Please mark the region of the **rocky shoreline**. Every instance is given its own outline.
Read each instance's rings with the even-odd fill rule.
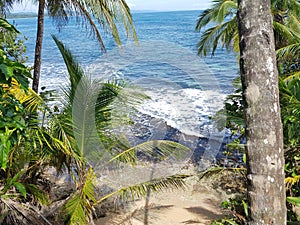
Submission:
[[[226,145],[234,140],[236,137],[232,135],[229,130],[223,131],[218,131],[214,129],[212,124],[208,123],[199,128],[199,132],[204,132],[197,136],[184,133],[177,129],[167,124],[164,120],[152,117],[145,114],[140,114],[139,116],[133,117],[134,125],[131,126],[129,134],[127,137],[133,145],[139,144],[146,141],[153,140],[168,140],[177,142],[191,149],[192,153],[187,161],[188,162],[199,166],[199,171],[204,170],[211,166],[218,164],[224,166],[228,166],[237,165],[242,163],[242,155],[238,151],[234,152],[232,156],[227,156],[223,153],[226,149]]]

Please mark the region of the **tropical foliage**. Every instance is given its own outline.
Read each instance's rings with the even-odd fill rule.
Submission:
[[[74,155],[77,174],[73,175],[77,188],[77,192],[75,192],[65,206],[65,209],[67,222],[71,224],[81,218],[83,224],[92,219],[92,207],[103,202],[107,198],[113,196],[120,196],[124,199],[144,196],[148,190],[160,190],[166,187],[182,187],[185,176],[178,176],[155,179],[148,182],[124,187],[96,200],[95,189],[95,181],[96,176],[92,165],[85,160],[90,155],[95,156],[95,154],[102,156],[103,151],[109,152],[112,158],[103,165],[107,166],[112,162],[116,161],[122,163],[136,165],[138,160],[136,153],[141,151],[145,154],[162,159],[168,155],[181,150],[188,151],[187,148],[176,143],[165,141],[150,141],[137,146],[132,147],[122,140],[110,132],[115,123],[110,123],[112,116],[111,112],[114,106],[112,102],[118,98],[119,104],[130,104],[134,106],[143,99],[144,95],[136,93],[122,92],[122,83],[114,82],[105,83],[101,85],[97,82],[91,82],[84,74],[78,63],[74,59],[69,51],[54,37],[66,63],[70,78],[70,86],[65,92],[65,105],[62,109],[62,113],[57,115],[51,126],[55,130],[54,134],[65,134],[56,137],[69,146],[73,146],[69,150]],[[99,151],[91,150],[91,144],[95,144],[95,138],[99,139],[105,147]],[[95,116],[97,133],[91,132],[91,115]],[[128,119],[121,116],[118,125],[128,123]],[[96,99],[96,104],[91,104],[92,99]],[[71,120],[73,129],[69,129]]]
[[[148,164],[141,160],[139,156],[141,152],[150,159],[164,160],[170,156],[175,157],[179,151],[189,151],[189,149],[177,143],[160,140],[146,142],[134,147],[122,136],[113,133],[115,125],[132,124],[131,119],[122,113],[115,115],[114,111],[118,110],[118,104],[125,105],[132,110],[147,97],[133,88],[124,89],[127,83],[119,80],[99,81],[90,80],[71,53],[60,41],[53,37],[64,59],[69,75],[69,84],[63,91],[60,102],[54,97],[52,92],[44,92],[38,95],[28,87],[30,74],[29,69],[14,58],[10,57],[3,47],[1,48],[0,69],[1,74],[0,97],[1,102],[0,107],[0,198],[1,218],[0,223],[9,224],[49,224],[48,217],[53,216],[38,209],[51,205],[49,210],[61,214],[55,219],[66,224],[87,224],[92,222],[94,209],[98,204],[105,204],[105,200],[112,197],[123,200],[143,197],[150,191],[159,191],[169,187],[180,188],[184,186],[184,179],[189,175],[173,175],[166,177],[157,177],[150,180],[121,187],[110,192],[99,192],[99,179],[102,175],[93,170],[97,167],[117,166],[115,169],[126,164],[133,166]],[[76,190],[66,197],[57,209],[51,209],[52,200],[48,190],[52,184],[45,180],[44,175],[51,168],[55,168],[58,173],[69,173]],[[3,19],[3,29],[12,32],[18,31]],[[99,163],[98,159],[102,159],[105,154],[107,161]]]
[[[45,10],[47,10],[49,16],[53,18],[58,28],[59,29],[68,24],[69,19],[73,17],[80,24],[88,30],[87,35],[96,37],[100,45],[101,50],[104,52],[106,51],[105,45],[103,39],[103,35],[99,30],[99,26],[105,34],[111,34],[115,42],[119,46],[122,44],[118,28],[119,25],[123,26],[127,37],[131,37],[137,42],[137,37],[129,7],[124,0],[112,0],[92,1],[88,0],[82,1],[52,1],[40,0],[35,2],[39,4],[38,5],[37,34],[34,59],[32,89],[38,93],[41,65],[42,48],[44,29],[44,24]],[[16,3],[20,3],[22,1],[2,1],[0,5],[0,14],[4,19]]]
[[[198,44],[198,54],[205,56],[210,53],[213,55],[219,45],[229,50],[234,50],[235,52],[239,52],[239,43],[237,17],[237,0],[214,0],[211,8],[204,10],[199,17],[197,22],[196,29],[199,32],[204,29],[205,29]],[[300,4],[298,0],[286,0],[282,1],[278,0],[272,0],[271,2],[273,18],[273,26],[275,37],[276,49],[284,48],[286,46],[299,43],[299,20]],[[281,52],[288,50],[284,49]]]
[[[281,113],[283,126],[286,163],[286,170],[287,196],[293,196],[293,199],[288,198],[288,213],[290,222],[298,221],[299,217],[299,213],[295,209],[299,194],[299,170],[298,166],[299,162],[299,89],[299,74],[300,68],[299,63],[300,25],[299,16],[300,2],[297,0],[287,0],[283,1],[271,0],[271,4],[273,17],[273,27],[275,38],[278,68],[280,76],[279,82]],[[210,8],[204,11],[199,17],[196,27],[197,32],[204,30],[201,36],[198,46],[198,54],[205,56],[209,54],[215,55],[218,46],[224,47],[228,50],[233,50],[239,53],[239,44],[237,20],[237,1],[229,0],[215,0]],[[240,78],[234,79],[235,92],[227,97],[224,109],[218,112],[214,118],[216,120],[226,120],[226,126],[231,129],[234,141],[228,144],[225,155],[231,154],[236,151],[243,151],[242,144],[244,140],[243,101],[241,89]],[[238,218],[234,218],[234,222],[227,220],[216,222],[216,224],[234,224],[238,222]],[[241,220],[239,224],[244,224]]]
[[[237,52],[239,49],[238,45],[239,45],[237,21],[237,0],[214,0],[211,8],[204,10],[199,17],[197,23],[196,27],[196,31],[200,32],[201,30],[206,29],[202,35],[198,44],[198,54],[205,56],[210,53],[213,55],[215,52],[219,44],[228,49],[233,49]],[[211,24],[217,24],[211,27],[206,27]]]
[[[53,1],[39,0],[38,3],[39,7],[38,11],[37,32],[35,51],[33,78],[32,87],[34,91],[38,92],[39,81],[40,77],[41,63],[42,47],[44,28],[44,12],[47,8],[49,16],[53,18],[59,29],[63,26],[67,24],[70,17],[76,17],[76,20],[82,24],[87,28],[89,28],[89,34],[94,35],[97,39],[101,47],[102,51],[106,51],[102,36],[96,24],[98,24],[103,29],[105,33],[111,33],[117,45],[121,45],[121,39],[117,27],[117,23],[122,24],[128,37],[132,36],[136,42],[137,40],[137,36],[133,24],[129,8],[124,0],[114,0],[92,1],[88,0],[82,1]]]

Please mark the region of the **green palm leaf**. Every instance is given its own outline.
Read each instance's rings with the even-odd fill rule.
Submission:
[[[84,76],[84,72],[78,62],[74,57],[69,49],[53,35],[52,36],[52,37],[56,44],[63,58],[68,71],[68,77],[70,82],[70,86],[66,88],[63,88],[64,92],[68,98],[67,100],[66,98],[66,104],[67,106],[72,104],[75,94],[78,85]]]
[[[288,45],[279,49],[276,52],[278,62],[279,61],[289,60],[294,59],[299,59],[300,57],[300,42],[297,43]]]
[[[187,147],[180,144],[172,141],[162,140],[155,140],[153,141],[148,141],[133,147],[129,147],[128,145],[124,145],[124,140],[118,143],[117,147],[120,147],[119,151],[122,151],[119,153],[114,153],[116,154],[112,159],[107,162],[109,163],[119,161],[124,163],[128,163],[132,165],[136,165],[140,160],[137,156],[137,152],[142,153],[145,158],[149,160],[157,160],[162,161],[168,159],[169,157],[180,158],[184,154],[191,153],[191,150]],[[123,144],[123,146],[120,145]]]
[[[284,78],[284,82],[290,83],[289,82],[295,79],[299,79],[300,77],[300,71],[298,71],[293,73],[292,73],[288,75],[288,76]]]
[[[215,21],[219,23],[223,22],[228,15],[231,15],[237,11],[238,6],[236,1],[230,0],[224,0],[220,6],[219,7],[218,13],[216,17]]]
[[[286,25],[287,23],[289,27],[294,31],[299,34],[300,34],[300,30],[299,23],[300,25],[299,15],[291,14],[291,16],[290,14],[286,20]]]
[[[294,31],[294,30],[287,26],[278,22],[274,21],[273,24],[274,33],[275,37],[276,43],[281,42],[287,43],[285,45],[291,44],[300,40],[300,38],[299,34]],[[282,43],[281,44],[282,46]]]
[[[4,18],[0,18],[0,26],[3,30],[0,32],[4,32],[2,31],[4,30],[16,33],[20,33],[18,30],[5,19]]]
[[[227,47],[228,48],[233,45],[231,40],[236,40],[237,32],[237,22],[235,17],[234,19],[227,22],[222,23],[208,29],[203,33],[200,40],[198,44],[198,54],[206,56],[210,51],[213,56],[218,46],[220,41],[222,41],[222,45]]]
[[[133,199],[138,198],[144,197],[146,196],[148,192],[153,192],[151,191],[157,192],[172,188],[177,188],[175,189],[183,188],[185,187],[185,183],[184,179],[185,179],[191,176],[192,175],[174,175],[166,177],[153,179],[153,180],[134,185],[130,186],[124,187],[109,194],[103,197],[94,203],[94,205],[100,204],[101,203],[105,200],[112,197],[112,196],[116,196],[120,198],[124,201],[131,200],[135,200]]]
[[[102,37],[99,30],[94,21],[95,19],[106,33],[111,33],[117,45],[121,45],[121,39],[117,27],[117,23],[122,23],[125,29],[127,36],[132,36],[137,43],[137,37],[135,29],[133,25],[132,17],[128,6],[124,0],[118,0],[114,1],[106,0],[98,0],[100,1],[90,0],[81,1],[75,0],[71,0],[70,2],[53,0],[47,0],[47,7],[49,14],[54,20],[59,28],[67,24],[70,16],[75,16],[78,22],[83,22],[84,26],[90,31],[90,34],[95,35],[97,39],[100,44],[103,51],[105,51],[105,46]]]
[[[84,73],[76,59],[72,55],[72,54],[57,38],[53,36],[54,40],[58,46],[66,64],[69,74],[70,86],[64,89],[66,99],[64,101],[64,114],[59,116],[62,119],[66,120],[67,124],[63,124],[58,127],[60,131],[55,133],[64,134],[60,136],[72,137],[73,141],[77,140],[77,147],[73,146],[78,149],[78,153],[83,154],[94,154],[95,146],[99,146],[101,144],[106,144],[110,145],[111,141],[109,130],[115,125],[121,126],[119,125],[131,123],[128,114],[147,97],[133,88],[124,88],[126,83],[114,81],[109,81],[105,83],[102,81],[92,81],[84,75]],[[97,150],[100,158],[101,158],[101,154],[106,154],[105,148],[103,153]],[[63,131],[63,129],[67,129],[67,131]]]
[[[94,186],[95,175],[92,169],[90,168],[84,177],[84,181],[81,183],[76,185],[78,186],[79,185],[78,189],[70,198],[67,202],[64,207],[64,211],[66,216],[65,220],[65,224],[76,224],[81,225],[88,224],[88,223],[92,218],[92,204],[90,203],[94,203],[96,202],[95,193],[95,184]]]
[[[196,31],[200,32],[202,28],[203,28],[210,23],[213,22],[221,23],[224,22],[225,18],[235,15],[237,10],[237,1],[235,0],[214,0],[213,3],[214,3],[211,8],[204,10],[199,17],[197,21],[196,27]]]
[[[208,9],[204,10],[199,17],[196,26],[196,31],[200,32],[203,28],[207,28],[201,35],[198,45],[198,54],[201,55],[206,56],[208,52],[214,53],[219,43],[228,50],[232,49],[237,52],[239,51],[239,43],[238,30],[236,18],[237,8],[237,0],[214,0],[212,6]],[[299,42],[299,29],[300,31],[299,21],[300,5],[298,0],[271,0],[272,8],[272,12],[274,19],[273,27],[275,36],[276,48],[283,47],[287,45]],[[211,24],[213,24],[213,27],[205,27]]]

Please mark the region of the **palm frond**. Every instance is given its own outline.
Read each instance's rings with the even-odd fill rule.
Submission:
[[[291,13],[295,15],[299,15],[300,13],[300,2],[297,0],[272,0],[272,4],[273,8],[276,8],[282,11],[287,12],[288,15],[292,14]]]
[[[234,34],[233,41],[233,51],[237,53],[238,52],[240,51],[239,46],[239,35],[237,32],[235,36]]]
[[[14,224],[25,225],[29,224],[36,225],[51,225],[51,224],[46,218],[41,215],[36,208],[28,204],[21,203],[12,199],[8,196],[1,196],[0,199],[0,209],[5,206],[6,210],[3,210],[5,214],[4,215],[4,224]]]
[[[233,50],[235,50],[235,52],[239,52],[239,48],[234,47],[239,45],[239,35],[237,31],[237,19],[235,15],[228,23],[226,26],[226,27],[222,33],[221,37],[222,43],[221,41],[221,46],[226,48],[228,51]]]
[[[94,183],[95,179],[95,175],[92,169],[90,167],[88,171],[85,175],[83,183],[79,183],[78,189],[71,197],[67,202],[64,207],[64,211],[66,216],[65,220],[65,224],[88,224],[88,223],[92,218],[92,204],[90,203],[94,203],[96,202],[95,193],[95,187]]]
[[[122,141],[116,146],[119,147],[121,152],[114,153],[117,154],[110,160],[109,160],[107,164],[118,161],[125,163],[129,163],[131,165],[135,165],[141,160],[137,156],[137,152],[142,153],[143,157],[147,160],[161,161],[165,160],[170,157],[179,158],[184,154],[191,153],[191,150],[187,147],[180,144],[172,141],[162,140],[156,140],[152,141],[148,141],[133,147],[125,146],[120,145],[125,143]]]
[[[81,161],[82,159],[82,155],[80,151],[79,151],[74,139],[75,139],[74,134],[73,126],[73,122],[71,118],[67,115],[62,114],[60,115],[55,115],[49,123],[50,127],[49,128],[49,132],[51,135],[51,143],[53,147],[58,150],[56,150],[51,152],[51,153],[56,155],[56,159],[65,159],[61,161],[64,162],[68,162],[71,163],[72,159],[76,160],[77,161]],[[60,168],[62,167],[60,166],[56,165]],[[65,165],[67,166],[68,163]]]
[[[47,6],[46,6],[48,13],[51,17],[53,17],[54,22],[55,22],[59,29],[63,26],[64,26],[68,23],[69,19],[68,17],[73,8],[72,9],[72,5],[69,5],[68,2],[64,1],[54,0],[48,0],[47,2]]]
[[[120,3],[119,3],[121,7],[120,8],[121,21],[123,21],[123,24],[125,28],[128,37],[129,35],[130,37],[130,30],[132,31],[132,35],[135,42],[138,43],[138,40],[137,33],[133,25],[133,21],[132,16],[130,12],[130,9],[125,0],[120,0]]]
[[[35,92],[31,89],[29,89],[28,93],[25,95],[20,97],[20,102],[25,104],[25,107],[27,111],[31,112],[35,112],[42,104],[45,105],[42,98]]]
[[[221,40],[222,47],[225,47],[230,50],[233,49],[237,52],[239,51],[239,42],[237,22],[233,24],[227,22],[236,20],[237,6],[237,1],[233,0],[214,0],[212,6],[202,12],[197,21],[196,27],[196,31],[200,32],[202,28],[206,27],[207,25],[212,24],[213,26],[207,28],[202,34],[198,46],[198,54],[205,56],[211,51],[212,56]],[[274,35],[275,33],[276,48],[284,47],[289,44],[299,43],[300,31],[299,20],[300,6],[299,1],[295,0],[286,1],[272,0],[272,12],[274,17],[280,17],[279,21],[275,18],[273,23]],[[231,27],[228,25],[231,24]]]
[[[236,1],[230,0],[224,0],[220,6],[219,7],[218,13],[215,20],[218,24],[219,23],[223,22],[228,15],[234,15],[237,11],[238,6]]]
[[[93,148],[93,141],[97,138],[95,122],[95,108],[98,91],[98,86],[93,85],[92,81],[86,77],[82,69],[77,61],[73,56],[70,50],[63,45],[54,35],[53,38],[59,49],[63,57],[69,73],[70,86],[64,89],[65,97],[66,96],[64,110],[65,114],[59,117],[58,119],[64,119],[60,121],[56,121],[56,129],[59,129],[59,134],[68,144],[68,146],[72,146],[72,149],[79,149],[74,152],[80,155],[87,152],[89,147]],[[70,137],[72,142],[77,141],[77,145],[71,144]]]
[[[106,3],[101,5],[101,7],[102,7],[100,11],[94,11],[93,14],[95,16],[98,18],[101,18],[101,21],[98,20],[98,22],[102,22],[102,26],[103,24],[103,17],[110,28],[113,37],[117,45],[119,46],[122,44],[121,41],[120,37],[115,21],[116,15],[115,6],[109,7],[111,4],[107,1],[102,1]],[[117,5],[118,3],[120,1],[117,1]]]
[[[134,185],[130,186],[124,187],[109,194],[103,197],[94,203],[94,205],[96,205],[113,196],[115,196],[122,199],[123,201],[132,200],[146,196],[148,192],[157,192],[165,190],[172,188],[177,188],[175,189],[183,188],[185,187],[185,183],[184,179],[185,179],[191,176],[192,175],[180,175],[176,175],[168,176],[166,177],[153,179],[153,180]]]
[[[300,100],[300,91],[299,93],[300,87],[300,79],[292,79],[291,81],[291,78],[287,84],[287,87],[290,92],[294,98],[295,97],[299,102]]]
[[[199,179],[201,179],[208,178],[213,179],[221,175],[222,175],[222,173],[226,171],[230,171],[235,173],[242,174],[246,172],[246,168],[240,167],[242,168],[236,167],[223,167],[215,166],[205,171],[200,174]]]
[[[70,80],[70,87],[65,88],[64,92],[67,97],[65,105],[64,115],[58,117],[64,117],[67,123],[66,126],[57,124],[59,129],[56,133],[73,138],[72,140],[77,142],[77,146],[72,146],[78,149],[78,153],[81,155],[93,154],[96,146],[109,142],[110,138],[108,137],[109,131],[114,125],[128,124],[130,120],[129,116],[136,106],[142,102],[146,98],[145,95],[133,88],[125,88],[126,83],[122,83],[122,81],[108,81],[104,84],[103,81],[93,81],[85,75],[79,64],[69,51],[57,38],[53,37],[60,50],[68,69]],[[67,130],[64,133],[65,126]],[[98,154],[102,154],[98,150]]]
[[[203,11],[199,17],[197,21],[196,27],[196,31],[200,32],[202,28],[203,28],[210,23],[215,23],[213,22],[221,23],[226,19],[224,18],[230,17],[235,15],[237,10],[237,1],[235,0],[213,0],[214,4],[210,8]]]
[[[275,38],[276,46],[283,46],[297,42],[300,40],[300,38],[299,34],[294,31],[294,30],[283,24],[275,21],[273,21],[273,25],[274,33]]]
[[[287,76],[283,79],[284,81],[284,82],[288,83],[293,80],[298,79],[300,78],[300,71],[295,71],[297,72],[294,72],[290,74],[286,75]]]
[[[25,184],[26,189],[29,194],[33,194],[32,195],[36,201],[40,203],[41,204],[46,205],[50,203],[50,199],[47,193],[42,190],[37,186],[33,184]]]
[[[300,55],[300,41],[299,43],[291,44],[281,48],[276,51],[277,59],[279,61],[289,60],[294,59],[299,59]]]
[[[115,1],[105,0],[98,1],[94,0],[78,1],[77,0],[65,1],[49,0],[47,6],[48,11],[50,16],[54,19],[59,28],[67,24],[70,16],[76,16],[77,22],[83,22],[83,25],[89,30],[91,34],[95,35],[97,39],[101,46],[102,51],[106,51],[102,36],[94,20],[96,20],[102,29],[103,27],[105,33],[111,33],[117,45],[121,45],[121,39],[117,27],[117,23],[121,23],[125,29],[127,37],[133,36],[134,39],[137,43],[137,35],[134,27],[132,18],[129,7],[124,0],[119,0]]]
[[[69,98],[70,98],[68,102],[72,104],[73,100],[77,86],[80,82],[84,75],[84,72],[77,60],[72,54],[70,50],[60,41],[59,41],[53,34],[52,37],[56,44],[63,58],[68,71],[68,76],[70,83],[70,87],[66,91],[68,94]]]
[[[200,32],[202,28],[203,28],[211,21],[210,17],[211,18],[212,11],[211,9],[207,9],[203,11],[199,17],[197,21],[197,23],[195,29],[196,31]]]
[[[300,34],[300,26],[299,28],[300,20],[298,15],[300,14],[292,14],[290,13],[288,17],[286,18],[286,22],[285,20],[287,26],[289,27],[295,32],[299,34]]]
[[[0,27],[2,28],[1,32],[6,31],[12,32],[15,33],[20,33],[16,28],[5,19],[4,18],[0,18]]]
[[[78,1],[74,1],[74,5],[75,3],[80,10],[82,15],[82,16],[90,25],[91,30],[91,34],[95,34],[97,39],[100,44],[101,48],[103,52],[106,52],[106,48],[105,47],[104,42],[101,35],[99,30],[94,22],[92,17],[86,8]]]
[[[132,87],[126,87],[126,84],[118,81],[109,81],[105,83],[99,83],[100,89],[99,87],[97,99],[95,107],[96,115],[96,119],[98,131],[105,128],[106,126],[110,126],[114,127],[113,123],[117,123],[119,125],[128,123],[129,119],[128,116],[135,110],[136,106],[140,104],[144,99],[146,99],[145,95],[140,93]]]
[[[238,31],[233,28],[238,26],[237,25],[237,24],[235,19],[227,22],[222,23],[208,29],[203,33],[200,40],[198,44],[198,54],[201,55],[205,56],[210,52],[213,56],[217,48],[220,41],[221,39],[222,41],[222,45],[227,47],[232,46],[232,41],[234,36],[236,36],[237,32]]]

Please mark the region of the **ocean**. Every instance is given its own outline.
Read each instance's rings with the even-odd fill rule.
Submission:
[[[89,36],[85,28],[76,23],[75,19],[71,19],[68,25],[58,30],[50,18],[45,18],[45,31],[43,45],[41,79],[40,87],[45,86],[47,90],[59,90],[66,82],[66,69],[62,58],[51,36],[52,33],[71,50],[88,74],[94,79],[105,78],[113,76],[125,78],[132,84],[143,88],[144,92],[152,98],[139,106],[139,114],[134,117],[143,127],[139,129],[140,133],[138,136],[144,140],[174,138],[174,131],[176,135],[175,141],[194,143],[188,147],[196,149],[200,147],[203,151],[207,149],[218,149],[224,140],[224,132],[217,131],[210,118],[218,110],[222,108],[225,97],[233,91],[232,81],[238,74],[237,58],[235,54],[219,48],[213,57],[201,58],[197,56],[197,44],[200,38],[200,33],[195,32],[196,21],[201,11],[177,11],[175,12],[153,12],[133,13],[134,24],[139,38],[139,47],[122,33],[123,45],[120,50],[109,35],[104,35],[104,40],[107,50],[107,54],[103,54],[95,38]],[[28,40],[24,43],[27,47],[28,65],[33,64],[36,29],[36,18],[20,18],[11,20],[17,28]],[[215,155],[216,151],[210,154]]]

